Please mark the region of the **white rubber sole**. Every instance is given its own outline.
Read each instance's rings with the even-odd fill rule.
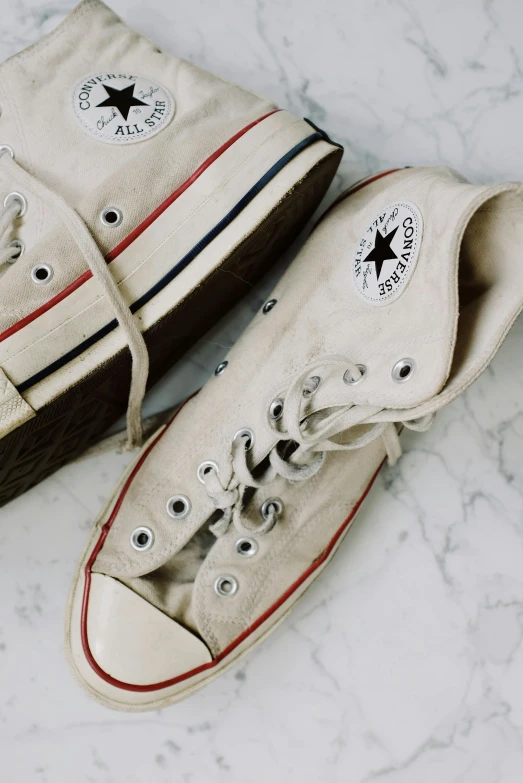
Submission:
[[[127,302],[135,302],[168,273],[215,226],[230,212],[253,186],[289,151],[314,133],[310,125],[283,110],[269,116],[249,130],[221,155],[147,228],[111,263],[111,269]],[[112,320],[114,316],[96,281],[92,277],[61,301],[0,343],[0,367],[16,388],[65,355]],[[135,314],[142,331],[146,331],[181,302],[211,274],[312,168],[333,151],[333,145],[320,139],[288,162],[247,205],[186,267]],[[124,334],[117,328],[61,367],[23,392],[24,399],[36,412],[119,352],[125,345]]]
[[[286,599],[276,604],[259,619],[237,643],[233,643],[219,658],[199,671],[167,687],[143,686],[137,691],[136,686],[121,687],[111,683],[112,678],[100,676],[92,666],[85,652],[82,639],[82,611],[86,584],[85,577],[86,567],[99,541],[104,525],[110,517],[112,510],[135,467],[137,460],[129,467],[120,484],[95,526],[76,573],[69,597],[65,625],[66,653],[74,675],[81,686],[98,702],[112,709],[123,711],[145,711],[158,709],[182,700],[220,676],[260,644],[283,620],[332,559],[348,532],[363,501],[377,476],[377,471],[349,516],[344,521],[322,555],[290,589]],[[156,432],[147,445],[154,443],[160,434]]]

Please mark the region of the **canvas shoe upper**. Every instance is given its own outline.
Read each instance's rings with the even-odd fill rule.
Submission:
[[[133,359],[129,415],[131,440],[139,440],[140,405],[148,374],[153,381],[240,297],[295,236],[320,201],[339,163],[341,151],[323,132],[260,97],[165,52],[129,28],[99,0],[84,0],[54,32],[0,66],[0,382],[5,391],[0,401],[0,502],[4,502],[88,445],[120,414],[130,388],[130,364],[122,349],[129,345]],[[39,447],[59,432],[63,445],[54,445],[52,461]],[[96,413],[86,404],[97,399]]]
[[[426,168],[391,172],[355,186],[321,221],[265,305],[207,383],[145,447],[96,525],[73,587],[68,633],[72,664],[81,682],[108,706],[144,709],[176,700],[214,676],[264,636],[318,574],[337,547],[386,455],[394,462],[399,456],[398,428],[427,429],[437,411],[464,391],[485,370],[523,305],[523,274],[518,255],[523,236],[523,192],[520,185],[471,186],[451,170]]]

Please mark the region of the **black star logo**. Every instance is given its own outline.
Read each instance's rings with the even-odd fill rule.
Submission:
[[[399,228],[397,227],[387,236],[383,236],[377,228],[376,232],[375,243],[374,247],[364,260],[364,262],[374,262],[376,265],[376,271],[377,279],[379,280],[384,261],[391,259],[396,259],[397,255],[393,252],[390,246],[391,242]]]
[[[116,89],[110,86],[102,85],[108,94],[108,98],[96,107],[116,107],[126,122],[127,121],[129,113],[131,107],[136,106],[147,106],[150,105],[138,99],[134,95],[134,90],[135,84],[131,85],[121,90]]]

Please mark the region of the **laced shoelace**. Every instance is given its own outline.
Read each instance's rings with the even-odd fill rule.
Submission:
[[[0,152],[0,164],[7,175],[11,175],[25,189],[50,207],[61,219],[77,246],[79,251],[101,287],[125,336],[132,358],[131,382],[127,410],[127,431],[128,447],[133,448],[142,443],[142,426],[141,411],[149,370],[149,360],[148,351],[143,337],[110,271],[102,253],[81,217],[63,198],[51,190],[17,163],[11,150],[4,147]],[[20,255],[20,248],[12,243],[5,244],[6,235],[20,215],[20,206],[16,201],[5,208],[0,218],[0,264],[12,262]]]
[[[266,534],[276,525],[279,514],[276,504],[270,503],[263,522],[254,527],[249,527],[242,518],[246,488],[258,489],[269,484],[279,476],[291,482],[307,480],[320,470],[329,451],[345,451],[363,448],[378,438],[383,439],[389,462],[394,465],[402,453],[396,424],[418,431],[427,431],[434,419],[433,413],[415,421],[397,420],[398,412],[370,405],[343,404],[309,412],[304,411],[306,401],[316,391],[315,374],[325,368],[342,368],[344,373],[349,372],[352,379],[359,380],[362,374],[357,364],[342,356],[326,356],[303,368],[292,381],[282,399],[283,411],[280,428],[281,438],[268,454],[268,465],[259,476],[255,466],[249,466],[248,433],[233,440],[231,448],[232,477],[227,486],[223,487],[217,470],[211,469],[202,476],[207,492],[216,508],[223,511],[223,516],[210,527],[216,536],[222,536],[232,523],[240,533]],[[365,426],[365,433],[350,438],[351,430]],[[349,439],[340,443],[335,439],[345,432]]]
[[[16,222],[20,215],[21,210],[20,205],[14,201],[6,206],[5,206],[0,217],[0,266],[7,264],[11,264],[15,262],[21,254],[21,245],[16,240],[12,241],[8,241],[8,237]]]

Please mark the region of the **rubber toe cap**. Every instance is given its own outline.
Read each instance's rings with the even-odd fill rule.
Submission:
[[[115,579],[101,574],[92,574],[87,617],[87,636],[91,653],[97,664],[105,673],[119,682],[135,685],[151,685],[174,679],[212,661],[212,657],[207,647],[200,639]]]

